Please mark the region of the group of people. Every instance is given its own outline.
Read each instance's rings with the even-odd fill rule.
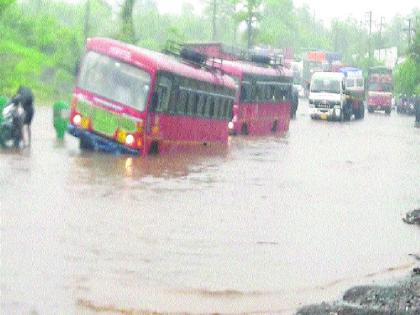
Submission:
[[[35,111],[34,106],[34,96],[32,90],[29,88],[24,86],[20,86],[15,95],[9,100],[7,104],[14,104],[14,106],[21,106],[23,110],[23,115],[21,123],[21,127],[22,129],[20,133],[22,136],[22,141],[24,146],[31,146],[31,125],[34,115]]]

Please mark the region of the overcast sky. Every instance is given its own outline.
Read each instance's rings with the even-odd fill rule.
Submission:
[[[365,16],[366,12],[371,11],[373,12],[373,19],[379,21],[381,16],[384,16],[388,20],[397,14],[407,15],[414,7],[420,9],[420,0],[399,0],[395,1],[379,0],[298,0],[294,0],[295,6],[299,6],[306,4],[310,7],[317,18],[325,20],[327,22],[336,17],[346,17],[350,15],[360,20]],[[156,0],[160,10],[166,13],[175,12],[179,12],[182,2],[193,4],[196,9],[199,10],[203,7],[204,0],[183,0],[179,1],[169,0]]]
[[[373,22],[379,23],[382,16],[385,18],[385,22],[397,14],[405,16],[412,12],[414,8],[420,9],[420,0],[414,0],[340,0],[293,0],[295,6],[301,6],[305,4],[309,6],[312,12],[317,18],[327,22],[334,18],[345,18],[350,15],[360,21],[366,18],[367,11],[372,11]],[[200,12],[204,6],[205,0],[155,0],[159,8],[162,13],[180,13],[183,3],[188,3],[192,4],[196,11]],[[110,3],[121,3],[123,0],[105,0]],[[69,2],[83,2],[87,0],[63,0]]]

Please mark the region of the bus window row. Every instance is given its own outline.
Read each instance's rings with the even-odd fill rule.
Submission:
[[[167,74],[168,75],[160,75],[158,79],[156,90],[157,99],[156,110],[158,112],[191,116],[211,118],[216,119],[230,119],[234,98],[234,92],[221,86],[216,86],[209,83]]]
[[[240,101],[250,103],[274,102],[275,103],[291,100],[291,84],[289,83],[271,82],[259,81],[251,83],[252,82],[242,81]]]

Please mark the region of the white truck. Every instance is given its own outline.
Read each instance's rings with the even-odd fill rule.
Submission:
[[[356,120],[364,117],[364,108],[363,97],[359,95],[359,89],[354,86],[359,82],[353,73],[350,79],[347,72],[339,72],[318,72],[314,73],[311,80],[309,97],[310,113],[312,119],[317,119],[343,121],[349,121],[354,114]],[[349,83],[346,83],[347,79],[349,79]],[[361,83],[363,87],[363,79]]]

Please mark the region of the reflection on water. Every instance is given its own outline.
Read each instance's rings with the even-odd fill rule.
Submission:
[[[48,111],[40,108],[35,119],[33,145],[29,150],[0,152],[1,252],[1,309],[7,314],[146,314],[151,312],[200,314],[207,313],[271,313],[288,314],[298,305],[336,298],[346,286],[404,273],[412,267],[412,260],[407,254],[418,253],[419,232],[401,224],[400,216],[420,204],[419,134],[406,117],[377,115],[367,116],[365,121],[337,124],[311,121],[304,110],[292,123],[290,134],[287,138],[231,138],[228,149],[221,152],[204,149],[199,153],[141,159],[129,156],[116,156],[80,151],[76,140],[69,137],[62,143],[55,141]]]
[[[221,163],[228,155],[227,149],[216,149],[204,148],[200,151],[192,153],[176,154],[178,155],[153,156],[145,158],[128,156],[113,156],[92,152],[85,152],[74,155],[74,171],[81,173],[89,173],[91,177],[83,177],[89,182],[94,177],[118,178],[122,176],[138,179],[149,176],[156,177],[169,178],[187,176],[190,171],[211,159],[215,159],[213,163]]]

